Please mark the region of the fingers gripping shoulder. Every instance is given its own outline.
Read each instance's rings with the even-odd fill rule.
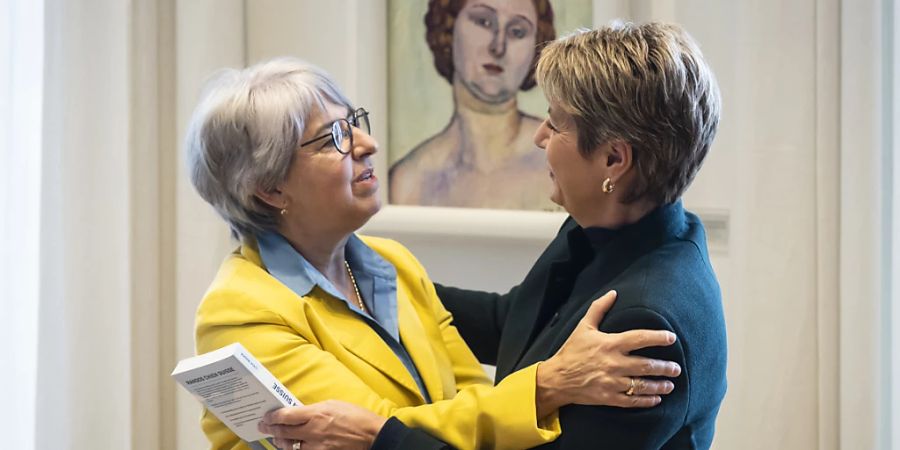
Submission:
[[[632,347],[641,349],[630,352],[635,355],[677,362],[682,368],[682,376],[686,373],[684,344],[678,330],[671,321],[655,310],[641,306],[634,306],[622,309],[613,308],[599,325],[599,330],[606,333],[619,333],[623,339],[633,340]],[[660,340],[660,332],[667,332],[674,333],[676,337],[674,344],[667,346],[653,346],[644,348],[652,342]]]

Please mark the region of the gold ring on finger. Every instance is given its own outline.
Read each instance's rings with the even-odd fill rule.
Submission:
[[[630,387],[625,391],[625,395],[629,396],[633,396],[635,394],[636,384],[635,379],[634,377],[630,377]]]

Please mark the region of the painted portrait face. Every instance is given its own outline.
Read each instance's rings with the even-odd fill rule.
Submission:
[[[477,98],[490,103],[501,103],[515,96],[528,73],[535,54],[537,15],[531,0],[469,0],[462,9],[455,21],[453,35],[453,62],[457,79]]]

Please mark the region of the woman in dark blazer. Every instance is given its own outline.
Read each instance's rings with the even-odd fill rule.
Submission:
[[[593,299],[613,288],[619,297],[598,327],[610,333],[637,328],[667,329],[679,336],[675,345],[637,353],[679,363],[683,369],[673,392],[656,408],[641,410],[573,405],[560,408],[562,436],[544,449],[705,449],[711,445],[717,412],[725,394],[726,338],[719,286],[709,260],[703,227],[698,217],[684,210],[680,198],[695,176],[716,134],[721,101],[715,80],[693,39],[677,26],[652,23],[643,25],[619,24],[562,38],[545,48],[536,73],[550,104],[550,116],[534,137],[546,151],[554,187],[552,198],[572,215],[520,285],[503,295],[438,287],[438,295],[454,316],[456,325],[481,362],[497,364],[497,382],[516,369],[556,354]]]
[[[568,449],[707,449],[712,443],[716,415],[725,394],[726,340],[720,290],[709,260],[703,226],[696,216],[684,210],[680,198],[694,178],[714,139],[719,122],[720,98],[716,81],[694,40],[678,26],[656,23],[640,25],[617,23],[597,30],[578,32],[547,45],[540,58],[536,76],[550,103],[549,117],[535,134],[535,143],[546,151],[553,191],[550,197],[571,215],[521,284],[503,295],[437,286],[438,295],[453,315],[456,327],[482,363],[496,364],[498,383],[515,370],[557,355],[593,300],[609,290],[616,290],[619,298],[598,325],[601,332],[611,333],[640,328],[671,330],[679,337],[675,345],[641,350],[633,353],[676,362],[683,368],[673,391],[656,408],[640,409],[571,405],[559,409],[562,436],[541,448]],[[441,448],[441,444],[393,422],[383,429],[374,448]],[[620,390],[630,396],[642,389],[643,379],[631,378]],[[569,367],[577,367],[577,361],[561,361]]]
[[[560,408],[561,437],[543,449],[685,449],[708,448],[712,441],[716,414],[725,392],[725,332],[718,285],[708,259],[703,228],[697,217],[684,211],[680,201],[655,210],[636,223],[615,230],[581,226],[569,218],[524,281],[505,296],[438,286],[438,295],[454,315],[456,327],[482,363],[497,364],[497,383],[518,368],[546,359],[557,352],[595,296],[614,288],[619,298],[600,325],[600,331],[611,333],[637,328],[667,329],[680,337],[673,347],[650,349],[636,354],[674,361],[684,367],[681,376],[675,380],[675,389],[658,407],[644,410],[572,405]]]

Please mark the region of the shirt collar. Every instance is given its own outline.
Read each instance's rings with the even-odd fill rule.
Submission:
[[[334,297],[347,301],[344,295],[335,286],[298,252],[291,245],[283,236],[276,232],[267,231],[257,234],[260,257],[268,272],[277,279],[300,296],[307,296],[316,285]],[[374,277],[389,279],[396,279],[396,269],[376,252],[369,247],[353,233],[349,238],[345,248],[346,258],[355,274],[364,274]]]
[[[394,279],[397,275],[395,267],[373,250],[353,233],[348,240],[345,250],[348,262],[354,272],[387,279]]]

